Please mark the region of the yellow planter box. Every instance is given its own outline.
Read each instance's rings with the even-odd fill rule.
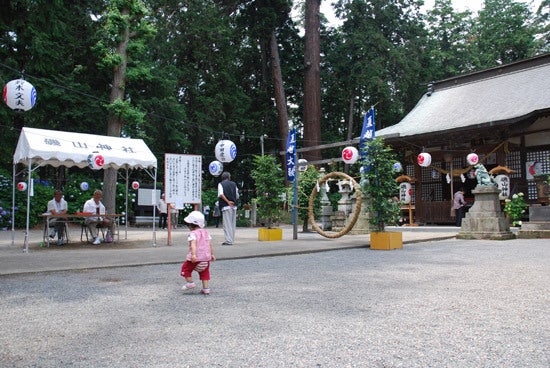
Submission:
[[[282,229],[280,228],[259,228],[258,231],[258,240],[261,241],[278,241],[282,240]]]
[[[382,250],[403,249],[402,232],[370,232],[370,249],[377,250]]]

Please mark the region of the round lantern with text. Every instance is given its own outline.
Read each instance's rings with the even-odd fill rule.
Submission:
[[[139,189],[140,184],[139,183],[138,181],[133,181],[132,184],[132,189],[136,190]]]
[[[408,182],[401,182],[399,186],[399,201],[405,204],[409,204],[411,202],[412,194],[412,187],[410,183]]]
[[[299,172],[305,172],[307,169],[308,165],[308,161],[305,159],[298,159],[298,165],[297,167]]]
[[[475,165],[479,163],[479,159],[478,155],[474,153],[469,153],[471,154],[468,154],[466,159],[469,166],[470,165]]]
[[[223,163],[228,163],[233,161],[236,157],[237,153],[237,149],[235,145],[232,141],[228,140],[220,140],[215,147],[215,156],[217,160]]]
[[[343,149],[342,153],[342,157],[343,161],[347,164],[353,164],[357,161],[359,157],[359,154],[358,149],[352,146],[348,146]]]
[[[395,162],[393,165],[393,170],[397,172],[402,172],[403,170],[402,164],[399,162]]]
[[[27,183],[25,182],[18,182],[17,185],[17,189],[20,191],[25,191],[27,188]]]
[[[88,165],[91,169],[96,170],[102,169],[104,165],[104,157],[101,155],[97,153],[93,153],[89,155],[87,159]]]
[[[508,176],[503,174],[501,174],[496,176],[494,180],[497,185],[497,186],[500,191],[499,196],[499,200],[504,200],[508,198],[509,198],[510,192],[510,180]]]
[[[80,185],[80,189],[83,191],[87,191],[89,188],[89,184],[86,182],[82,182]]]
[[[217,161],[212,161],[209,165],[209,170],[210,174],[217,177],[218,176],[223,172],[223,165],[221,162]]]
[[[14,110],[27,111],[33,108],[36,102],[37,98],[37,94],[35,89],[33,85],[26,81],[22,79],[14,80],[9,82],[4,86],[3,95],[3,99],[7,106]]]
[[[426,167],[430,166],[431,162],[432,159],[430,154],[425,152],[421,153],[420,153],[417,158],[418,165],[422,167]]]

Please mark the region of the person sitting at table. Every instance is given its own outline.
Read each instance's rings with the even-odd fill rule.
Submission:
[[[102,190],[95,190],[92,198],[86,201],[83,208],[83,213],[89,213],[96,214],[96,216],[86,217],[85,222],[87,226],[89,231],[93,238],[93,244],[98,246],[101,242],[99,235],[99,230],[96,225],[100,225],[109,228],[110,234],[114,234],[114,221],[107,217],[99,216],[106,214],[105,206],[101,203],[102,194]]]
[[[67,202],[63,198],[63,192],[60,190],[56,190],[54,193],[54,198],[47,203],[47,212],[52,215],[63,215],[67,213]],[[49,235],[54,240],[56,233],[58,237],[57,244],[62,246],[66,220],[67,222],[67,218],[63,217],[56,217],[49,220],[49,225],[53,225],[53,229]]]

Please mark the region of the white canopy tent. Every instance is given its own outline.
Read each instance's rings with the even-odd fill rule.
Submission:
[[[156,192],[157,160],[143,140],[135,139],[48,130],[24,127],[20,135],[13,160],[12,226],[12,244],[14,237],[15,181],[16,171],[16,164],[28,165],[27,208],[25,242],[25,252],[28,252],[29,217],[30,211],[30,196],[32,185],[31,173],[40,166],[49,165],[56,167],[63,166],[84,168],[88,166],[88,155],[97,153],[104,157],[104,164],[103,168],[126,169],[126,191],[128,190],[128,169],[143,169],[154,179],[154,188]],[[156,246],[155,212],[155,206],[153,206],[153,246]],[[128,205],[126,192],[126,214],[128,212]]]

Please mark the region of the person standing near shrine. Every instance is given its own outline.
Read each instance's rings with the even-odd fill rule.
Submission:
[[[239,194],[235,182],[231,181],[231,176],[229,172],[222,172],[222,180],[218,185],[219,206],[222,214],[223,227],[225,240],[221,245],[233,245],[235,236],[236,226],[237,201],[239,198]]]

